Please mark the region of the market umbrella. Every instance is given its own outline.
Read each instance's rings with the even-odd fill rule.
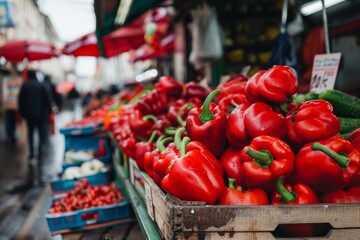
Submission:
[[[62,49],[62,53],[66,55],[71,55],[75,57],[83,56],[98,57],[100,56],[99,48],[98,47],[96,34],[93,32],[86,34],[72,41],[67,43]]]
[[[145,43],[144,34],[145,34],[144,27],[144,22],[145,16],[143,16],[138,19],[127,25],[120,28],[109,34],[105,35],[102,39],[106,57],[112,57],[117,55],[128,51],[131,49],[135,49],[139,47]]]
[[[0,47],[0,56],[1,56],[12,62],[19,62],[25,60],[29,61],[49,59],[53,57],[57,57],[59,54],[58,50],[51,43],[34,40],[13,40],[15,41],[10,41],[1,46]]]
[[[133,62],[140,61],[157,58],[174,52],[175,50],[175,35],[173,34],[169,34],[161,40],[160,45],[157,49],[152,47],[147,44],[142,45],[141,47],[136,50],[130,58],[129,61],[133,63]]]

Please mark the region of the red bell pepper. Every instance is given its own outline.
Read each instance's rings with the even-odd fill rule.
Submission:
[[[182,119],[185,119],[189,112],[194,106],[191,102],[186,102],[188,103],[185,103],[181,106],[171,106],[167,114],[167,117],[171,122],[173,126],[179,126],[179,125],[183,127],[185,123],[186,122]]]
[[[150,152],[146,152],[144,156],[144,168],[146,173],[153,179],[156,184],[160,186],[161,184],[161,179],[155,174],[154,173],[153,167],[155,163],[159,160],[160,154],[166,150],[164,149],[166,149],[164,145],[165,143],[173,140],[173,138],[171,137],[166,137],[165,135],[161,135],[163,136],[159,137],[156,143],[156,149]]]
[[[220,100],[218,105],[221,110],[226,113],[227,116],[234,110],[236,106],[241,104],[244,103],[245,103],[249,105],[251,104],[249,102],[244,94],[231,94],[224,97]]]
[[[333,114],[333,109],[332,105],[328,102],[324,100],[310,100],[302,103],[297,107],[292,110],[286,115],[287,135],[289,139],[295,143],[302,144],[321,140],[326,139],[335,135],[339,132],[340,128],[340,122],[336,115]]]
[[[229,79],[225,82],[219,85],[218,85],[217,89],[221,90],[221,92],[217,97],[217,98],[219,101],[225,97],[229,95],[236,94],[245,94],[245,89],[248,79],[249,79],[248,76],[247,76],[243,74],[237,74]]]
[[[135,160],[140,170],[142,171],[146,170],[144,168],[144,156],[146,152],[150,152],[154,150],[155,149],[155,145],[153,142],[157,134],[157,133],[155,130],[151,135],[148,141],[146,142],[137,142],[135,146],[136,150],[135,151]]]
[[[266,191],[260,188],[256,188],[250,189],[244,191],[240,188],[242,187],[236,188],[235,184],[236,180],[231,178],[228,179],[229,185],[227,189],[226,189],[221,197],[218,202],[219,205],[268,205],[269,203],[268,197]]]
[[[135,109],[140,111],[143,115],[151,114],[156,115],[163,113],[167,111],[167,98],[166,94],[162,92],[157,90],[154,90],[149,93],[145,95],[134,105]]]
[[[209,94],[209,90],[198,83],[193,81],[189,82],[184,85],[184,98],[188,99],[191,98],[198,98],[202,100],[200,101],[204,101],[208,95]]]
[[[185,136],[181,144],[181,151],[180,158],[173,162],[167,174],[162,180],[161,185],[164,190],[175,197],[179,198],[180,200],[191,201],[202,201],[208,204],[214,204],[218,200],[225,190],[224,180],[221,171],[215,167],[209,159],[207,155],[198,150],[194,150],[186,152],[186,145],[191,139]]]
[[[120,141],[119,144],[122,150],[127,156],[131,158],[135,158],[136,146],[135,147],[136,143],[135,135],[131,133],[131,134],[128,135],[127,138]]]
[[[358,128],[351,133],[347,139],[347,140],[351,142],[355,149],[360,152],[360,127]]]
[[[183,86],[172,77],[170,76],[161,76],[158,81],[155,85],[155,89],[156,89],[164,93],[169,97],[174,97],[176,98],[180,96],[183,90]]]
[[[297,155],[296,154],[294,171],[289,178],[289,182],[294,183],[300,182],[308,185],[313,188],[316,192],[324,193],[341,189],[351,184],[356,175],[359,173],[360,163],[360,153],[354,149],[351,143],[346,140],[338,138],[331,138],[329,139],[307,144],[301,148]]]
[[[171,165],[172,161],[176,160],[179,156],[180,147],[181,143],[181,138],[185,130],[182,126],[181,128],[178,128],[175,134],[174,139],[174,143],[170,143],[167,148],[163,150],[160,154],[159,159],[154,163],[153,168],[153,172],[156,177],[162,180],[165,176],[169,166]]]
[[[265,70],[261,70],[252,76],[248,81],[245,88],[245,96],[247,97],[248,101],[252,103],[260,101],[266,101],[266,99],[261,96],[258,90],[259,90],[259,86],[260,84],[259,82],[262,76],[267,71]]]
[[[193,108],[189,113],[187,118],[185,127],[188,135],[193,141],[198,141],[202,143],[216,156],[220,156],[225,149],[227,143],[225,130],[226,128],[226,116],[216,104],[211,102],[211,101],[216,95],[220,93],[220,90],[215,90],[209,94],[201,108]]]
[[[318,197],[314,191],[310,187],[306,185],[301,183],[292,185],[286,184],[284,187],[283,181],[283,177],[280,177],[276,182],[276,187],[277,191],[272,192],[272,205],[279,205],[286,204],[290,205],[305,204],[315,204],[319,203]],[[285,225],[280,225],[279,228],[282,233],[282,236],[287,237],[313,237],[318,235],[318,232],[322,230],[322,226],[313,225],[309,224],[287,224]]]
[[[321,199],[323,203],[360,203],[360,187],[352,187],[345,190],[340,190],[330,193],[324,195]]]
[[[286,135],[287,130],[286,126],[285,119],[282,114],[273,111],[271,107],[267,104],[263,102],[256,102],[246,109],[244,117],[244,122],[248,134],[251,139],[261,135],[267,135],[283,139]]]
[[[268,101],[276,103],[282,103],[286,101],[288,97],[293,95],[298,92],[298,83],[297,78],[295,74],[291,68],[287,66],[274,66],[266,71],[266,72],[262,77],[259,90],[260,95],[267,99]]]
[[[250,106],[250,104],[244,103],[243,104],[239,104],[231,113],[228,118],[226,128],[226,135],[227,139],[232,146],[236,148],[241,149],[248,144],[250,140],[244,121],[244,117],[246,109]]]
[[[287,143],[277,138],[270,136],[263,135],[257,137],[252,140],[251,144],[242,149],[240,154],[246,187],[262,187],[270,190],[274,188],[275,181],[281,176],[287,177],[293,171],[294,165],[294,159],[295,157],[293,152]]]
[[[157,120],[156,116],[150,115],[143,116],[140,111],[136,110],[129,116],[129,120],[128,123],[132,132],[136,135],[139,135],[143,137],[148,137],[153,126]]]
[[[229,146],[224,152],[220,158],[220,162],[228,178],[235,179],[237,184],[241,186],[245,185],[244,184],[244,175],[242,167],[242,162],[240,156],[240,154],[241,150],[239,150],[231,146]]]

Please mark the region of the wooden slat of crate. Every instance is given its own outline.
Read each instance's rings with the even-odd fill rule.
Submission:
[[[288,205],[276,206],[206,206],[205,204],[197,202],[184,202],[167,195],[151,180],[146,179],[145,186],[146,202],[148,213],[157,224],[165,239],[198,239],[196,234],[205,234],[208,239],[219,239],[218,234],[236,234],[243,239],[275,239],[271,232],[274,231],[279,224],[300,223],[330,223],[334,229],[327,235],[333,237],[330,239],[347,239],[351,237],[353,232],[360,232],[360,204],[332,204],[302,205],[292,206]],[[338,236],[347,236],[344,238],[338,238]],[[343,229],[345,228],[356,228],[354,229]],[[316,239],[326,239],[324,237]]]
[[[247,232],[225,233],[217,233],[213,232],[205,233],[189,233],[179,232],[174,239],[181,240],[196,240],[200,239],[213,240],[236,239],[247,240],[294,240],[294,238],[276,238],[269,232]],[[332,229],[326,236],[322,237],[314,237],[302,238],[300,239],[313,240],[355,240],[359,240],[360,233],[360,229]]]

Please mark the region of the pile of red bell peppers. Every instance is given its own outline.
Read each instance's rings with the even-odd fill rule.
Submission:
[[[284,66],[275,66],[267,70],[260,71],[250,78],[243,75],[235,76],[211,91],[195,82],[180,84],[170,77],[161,77],[153,89],[144,95],[135,103],[124,107],[122,113],[111,121],[110,129],[124,152],[136,161],[140,169],[144,171],[166,192],[182,200],[189,201],[202,201],[208,204],[235,205],[300,204],[360,202],[360,175],[359,130],[346,140],[339,134],[340,122],[330,103],[324,100],[311,100],[296,104],[292,100],[298,89],[298,81],[291,68]],[[286,229],[291,236],[291,228]]]

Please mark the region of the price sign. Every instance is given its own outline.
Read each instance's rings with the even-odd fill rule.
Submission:
[[[330,54],[319,54],[315,56],[314,60],[312,73],[310,85],[310,92],[319,93],[326,89],[333,89],[335,84],[338,69],[341,57],[341,53],[334,53]]]

